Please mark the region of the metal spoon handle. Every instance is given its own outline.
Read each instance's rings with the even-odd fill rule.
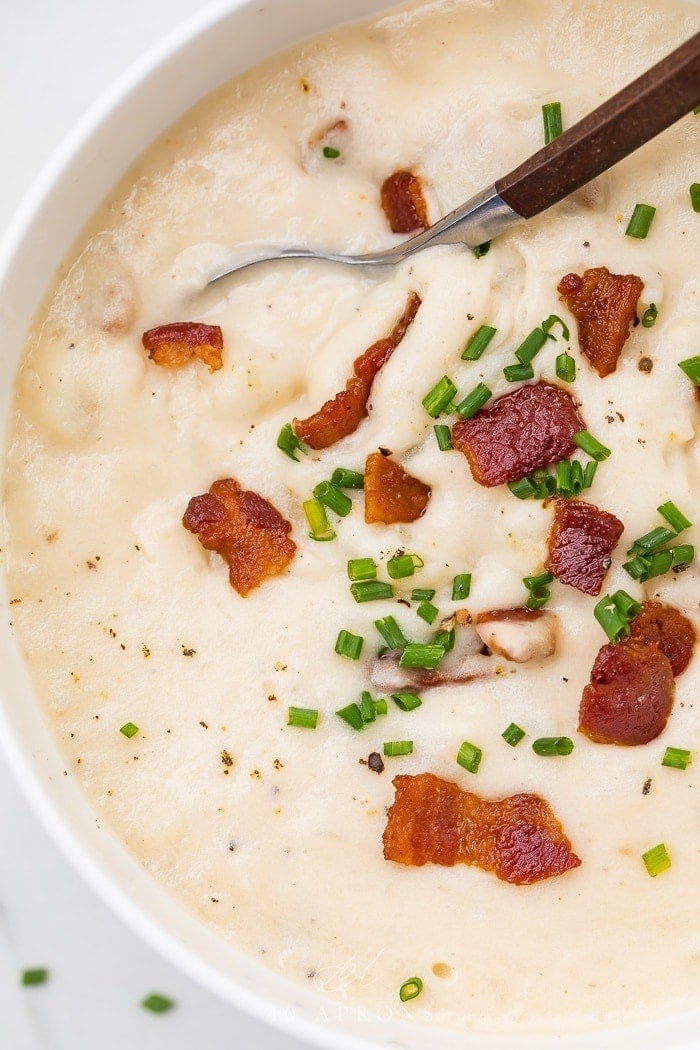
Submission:
[[[682,45],[614,96],[497,182],[495,186],[500,198],[523,218],[531,218],[562,199],[631,153],[700,104],[700,31]]]

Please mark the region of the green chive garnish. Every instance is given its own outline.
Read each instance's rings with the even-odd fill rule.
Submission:
[[[647,237],[656,209],[652,206],[645,204],[637,203],[625,231],[626,235],[638,239],[643,239]]]
[[[330,159],[336,159],[340,156],[340,152],[337,148],[329,146],[325,146],[323,149],[323,157]]]
[[[623,563],[622,567],[635,581],[642,582],[647,579],[648,561],[637,554],[632,560]]]
[[[352,509],[352,502],[348,496],[330,482],[324,481],[314,487],[313,494],[316,499],[342,517],[346,516]]]
[[[473,253],[477,259],[488,254],[491,246],[491,241],[489,240],[473,248]]]
[[[576,366],[575,359],[566,352],[556,356],[555,365],[555,369],[557,377],[562,380],[569,383],[574,382],[576,375]]]
[[[399,662],[399,666],[403,668],[413,668],[434,669],[444,656],[445,650],[442,645],[434,643],[407,643]]]
[[[416,611],[418,616],[431,626],[433,624],[439,613],[438,608],[428,601],[421,602]]]
[[[553,102],[542,105],[542,111],[545,146],[562,134],[562,123],[561,102]]]
[[[333,472],[331,478],[331,484],[337,488],[346,489],[362,489],[364,486],[364,476],[362,473],[342,467],[338,467]]]
[[[130,739],[134,737],[139,731],[139,727],[132,722],[128,722],[120,728],[120,731],[126,738]]]
[[[482,355],[495,335],[497,330],[496,328],[486,325],[482,325],[470,338],[461,356],[462,360],[478,360]]]
[[[457,388],[448,376],[443,376],[441,380],[429,391],[422,401],[422,404],[426,411],[432,418],[436,418],[452,403],[453,399],[457,392]]]
[[[665,844],[661,843],[642,854],[642,858],[649,876],[654,877],[671,867],[671,860],[668,854]]]
[[[387,702],[384,698],[379,698],[374,701],[374,705],[375,713],[378,716],[387,714],[388,708]]]
[[[42,985],[48,981],[49,971],[44,968],[25,969],[21,974],[20,980],[22,985],[26,987]]]
[[[564,460],[557,463],[555,467],[555,478],[556,494],[565,498],[572,494],[571,473],[571,464],[568,460]]]
[[[448,451],[453,449],[450,430],[449,426],[442,424],[436,424],[434,427],[434,431],[437,443],[440,451]]]
[[[534,370],[530,364],[514,364],[503,368],[503,375],[508,382],[515,382],[528,380],[534,378]]]
[[[532,745],[533,751],[539,756],[545,757],[562,756],[567,756],[571,754],[574,748],[574,743],[570,738],[564,736],[560,737],[544,738],[539,738],[534,741]]]
[[[470,593],[472,576],[470,573],[462,573],[456,575],[453,580],[452,597],[452,601],[461,601],[467,599]]]
[[[373,558],[367,557],[366,558],[352,559],[347,562],[347,573],[349,578],[352,582],[372,580],[376,579],[377,571],[377,567]]]
[[[376,719],[376,711],[373,699],[368,691],[363,691],[361,695],[359,706],[363,721],[363,723],[368,724],[374,722]]]
[[[686,359],[683,361],[679,362],[679,366],[695,386],[700,385],[700,355]]]
[[[525,476],[520,480],[508,482],[507,486],[511,493],[520,499],[527,499],[533,497],[537,491],[537,486],[529,476]]]
[[[627,552],[627,554],[640,554],[644,555],[655,551],[675,537],[676,533],[666,527],[658,526],[651,530],[646,534],[634,541],[633,545]]]
[[[412,977],[403,983],[399,991],[399,997],[402,1002],[407,1002],[417,997],[421,992],[423,988],[423,981],[418,977]]]
[[[341,629],[338,635],[335,645],[335,653],[352,660],[358,660],[362,651],[363,643],[363,638],[353,634],[347,630]]]
[[[357,703],[352,703],[334,712],[337,716],[355,730],[359,731],[363,729],[365,724],[360,707]]]
[[[598,462],[596,460],[592,460],[587,463],[584,469],[583,482],[583,488],[591,488],[598,466]]]
[[[677,535],[691,526],[692,524],[672,501],[668,501],[657,508],[658,513],[670,524]]]
[[[515,356],[520,363],[524,365],[530,364],[537,354],[547,342],[547,334],[539,327],[532,330],[515,352]]]
[[[562,332],[562,338],[565,340],[569,340],[570,336],[570,332],[568,327],[562,319],[557,314],[551,314],[541,325],[542,330],[552,339],[556,338],[551,335],[551,329],[556,325],[560,325]]]
[[[390,559],[387,563],[387,572],[391,579],[401,579],[406,578],[415,574],[416,569],[424,567],[424,562],[417,554],[401,554]]]
[[[672,747],[666,748],[661,764],[667,767],[685,770],[692,759],[692,754],[690,750]]]
[[[654,303],[651,303],[648,308],[644,312],[641,321],[642,326],[646,328],[652,328],[656,321],[658,316],[658,309]]]
[[[294,461],[298,462],[297,451],[306,454],[306,448],[294,433],[292,427],[291,423],[286,423],[281,429],[276,442],[277,448]]]
[[[384,641],[390,650],[403,648],[408,644],[401,630],[393,616],[386,616],[388,617],[374,621],[374,625]]]
[[[433,643],[441,645],[445,652],[449,652],[454,648],[455,634],[455,629],[453,628],[449,630],[444,629],[437,631],[433,639]]]
[[[422,700],[417,694],[409,692],[399,692],[390,695],[401,711],[408,712],[413,710],[422,705]]]
[[[385,757],[398,757],[408,755],[413,752],[413,741],[390,741],[383,744],[383,752]]]
[[[360,603],[391,598],[393,595],[393,589],[391,585],[387,583],[379,581],[364,581],[351,584],[350,590],[356,602]]]
[[[611,451],[603,445],[587,431],[583,430],[574,434],[572,439],[574,443],[593,459],[600,463],[611,455]]]
[[[467,420],[472,418],[487,402],[491,398],[492,394],[491,390],[483,383],[480,383],[456,406],[456,410],[463,419]]]
[[[436,591],[430,588],[414,588],[411,593],[411,601],[419,602],[430,601],[434,598]]]
[[[317,727],[319,711],[315,709],[309,709],[290,706],[288,709],[288,726],[314,729]]]
[[[687,566],[693,562],[695,554],[694,546],[689,544],[680,544],[669,549],[672,557],[671,566],[672,569]]]
[[[309,537],[317,541],[328,541],[336,538],[336,534],[329,524],[324,506],[318,498],[311,498],[303,503],[303,509],[310,527]]]
[[[174,1001],[164,995],[157,993],[152,993],[144,998],[140,1004],[142,1008],[150,1012],[158,1014],[165,1013],[174,1007]]]
[[[691,205],[694,212],[700,213],[700,183],[697,182],[690,185],[689,189],[689,193],[691,201]]]
[[[523,583],[529,592],[529,596],[526,602],[526,608],[532,611],[537,610],[544,606],[549,599],[551,595],[548,585],[553,582],[553,577],[549,572],[544,572],[540,574],[523,578]]]
[[[466,741],[462,743],[456,758],[457,763],[463,768],[469,772],[474,774],[478,771],[482,758],[482,750],[469,742]]]
[[[625,590],[618,590],[611,595],[611,600],[620,615],[630,620],[637,616],[641,610],[641,606],[639,602],[631,597]]]
[[[515,723],[511,723],[502,734],[502,737],[510,747],[516,747],[526,735],[525,731]]]
[[[611,595],[604,595],[594,607],[594,616],[604,631],[611,643],[616,643],[624,636],[630,633],[629,624],[630,615],[619,608]]]
[[[575,460],[570,462],[570,480],[571,494],[576,496],[580,494],[585,487],[583,467],[579,461]]]

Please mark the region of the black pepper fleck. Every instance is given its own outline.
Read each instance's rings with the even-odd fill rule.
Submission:
[[[652,782],[652,778],[647,778],[644,782],[642,789],[642,795],[648,795],[651,789]]]
[[[382,773],[384,769],[384,763],[381,755],[377,752],[373,752],[368,756],[367,765],[371,770],[377,773]]]

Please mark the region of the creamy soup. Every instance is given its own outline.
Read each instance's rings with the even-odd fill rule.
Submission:
[[[302,243],[352,252],[396,244],[380,204],[380,185],[396,169],[415,172],[433,222],[542,145],[542,104],[559,100],[566,128],[700,27],[698,7],[664,0],[460,0],[405,7],[312,40],[239,77],[199,103],[138,160],[77,241],[27,339],[16,383],[4,482],[7,568],[12,621],[41,704],[64,749],[67,776],[77,778],[100,818],[168,892],[222,938],[271,967],[373,1015],[399,1006],[399,988],[414,975],[424,983],[405,1015],[445,1026],[497,1031],[563,1031],[642,1020],[691,1007],[698,984],[695,772],[662,764],[666,749],[697,747],[698,657],[676,678],[674,704],[663,734],[640,746],[602,744],[577,731],[581,695],[606,636],[593,613],[599,599],[554,579],[544,610],[554,616],[555,653],[519,662],[478,652],[492,670],[472,680],[417,689],[423,705],[404,712],[372,678],[381,638],[373,623],[390,615],[411,642],[430,641],[446,616],[525,606],[525,578],[543,573],[554,504],[476,482],[461,451],[440,451],[433,428],[459,419],[450,409],[433,420],[421,402],[444,374],[463,397],[483,382],[494,400],[517,389],[502,373],[526,335],[553,313],[562,318],[532,363],[534,379],[555,383],[575,398],[587,431],[610,451],[581,497],[625,524],[600,591],[664,601],[698,622],[698,565],[637,582],[623,568],[634,540],[665,523],[656,508],[671,500],[691,521],[698,519],[697,405],[692,384],[677,364],[699,353],[700,222],[687,191],[699,177],[700,117],[690,115],[615,169],[546,214],[505,234],[482,256],[460,246],[428,250],[395,269],[369,272],[305,261],[268,264],[198,293],[208,277],[246,242]],[[397,775],[429,772],[487,800],[534,792],[549,803],[581,865],[529,885],[514,885],[477,866],[405,865],[383,858],[382,840]],[[227,477],[267,499],[291,525],[294,561],[242,597],[229,583],[227,565],[181,524],[188,502]],[[381,449],[432,489],[425,513],[411,524],[366,524],[363,491],[348,489],[350,514],[326,513],[336,539],[316,542],[302,506],[338,466],[363,473],[367,455]],[[633,327],[613,373],[602,379],[580,351],[577,324],[556,290],[563,275],[603,266],[644,283],[635,313],[646,322]],[[310,415],[345,386],[357,356],[394,326],[411,291],[423,301],[410,328],[374,381],[366,415],[343,441],[292,460],[276,446],[283,425]],[[222,326],[223,368],[211,372],[195,358],[177,370],[160,367],[142,349],[143,331],[184,320]],[[372,558],[393,596],[360,604],[351,595],[347,562]],[[388,700],[388,712],[358,731],[335,714],[367,692]],[[636,203],[657,208],[645,240],[624,235]],[[462,360],[464,345],[483,324],[497,331],[479,360]],[[387,562],[399,551],[417,554],[415,575],[391,581]],[[569,737],[572,753],[546,757],[531,748],[540,737]],[[641,856],[662,842],[672,864],[651,878]],[[357,661],[335,653],[341,629],[365,640]],[[290,706],[318,711],[316,729],[287,725]],[[432,590],[433,624],[418,616],[412,589]],[[465,741],[482,751],[476,774],[455,760]],[[558,377],[555,359],[567,351],[576,363],[573,383]],[[471,574],[469,596],[452,600],[454,576]],[[385,756],[385,742],[412,741],[411,754]],[[516,747],[501,737],[511,722],[526,732]],[[692,545],[697,526],[676,541]]]

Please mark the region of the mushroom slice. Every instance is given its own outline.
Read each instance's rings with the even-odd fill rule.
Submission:
[[[556,647],[557,618],[555,614],[542,610],[531,611],[525,608],[510,608],[493,610],[481,613],[476,617],[475,628],[476,632],[490,651],[510,661],[524,663],[534,659],[544,659],[554,654]]]

